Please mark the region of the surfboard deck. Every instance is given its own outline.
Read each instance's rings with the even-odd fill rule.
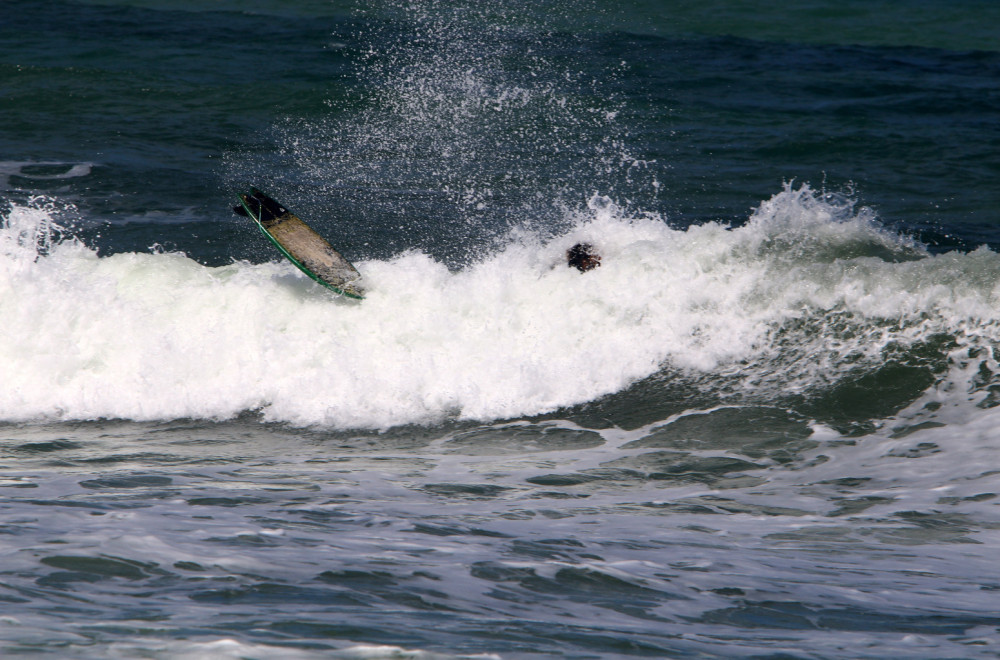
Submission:
[[[252,218],[261,231],[287,259],[312,279],[339,294],[356,299],[363,299],[364,293],[360,283],[361,277],[359,272],[323,238],[296,215],[257,188],[252,187],[250,193],[242,193],[238,195],[241,206],[233,209]]]

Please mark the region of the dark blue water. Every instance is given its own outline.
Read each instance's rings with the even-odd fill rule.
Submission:
[[[113,658],[627,657],[994,658],[1000,647],[996,406],[1000,399],[1000,186],[1000,8],[989,2],[807,2],[770,8],[736,1],[602,3],[435,0],[367,6],[335,2],[132,0],[5,2],[0,21],[0,648],[4,657]],[[361,304],[338,299],[297,272],[230,206],[250,184],[262,187],[298,213],[359,267],[369,293]],[[603,255],[601,267],[583,275],[563,265],[567,248],[588,241]]]

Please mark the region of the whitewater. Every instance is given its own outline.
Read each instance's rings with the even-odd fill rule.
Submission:
[[[597,196],[572,216],[573,230],[551,239],[516,230],[501,251],[454,271],[417,250],[357,264],[370,293],[362,303],[336,298],[281,261],[206,267],[180,253],[121,253],[102,257],[59,226],[59,206],[49,199],[9,208],[0,235],[0,306],[6,337],[0,348],[0,418],[10,421],[118,418],[145,420],[183,418],[229,419],[246,411],[261,411],[265,419],[305,426],[383,429],[402,424],[433,424],[450,419],[487,421],[548,413],[620,391],[652,375],[695,381],[739,372],[738,395],[759,398],[823,388],[860,369],[876,369],[887,354],[945,334],[962,350],[990,349],[997,339],[1000,259],[989,250],[931,255],[918,242],[883,228],[872,213],[843,197],[790,186],[762,204],[740,228],[711,223],[676,230],[660,218],[627,216],[611,200]],[[578,241],[594,243],[603,258],[601,267],[584,275],[565,265],[565,250]]]

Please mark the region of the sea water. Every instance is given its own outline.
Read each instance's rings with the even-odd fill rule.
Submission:
[[[0,219],[0,656],[16,658],[724,658],[989,658],[1000,652],[1000,470],[1000,306],[998,9],[991,3],[808,2],[772,9],[734,1],[617,3],[432,0],[377,3],[145,0],[8,1],[0,18]],[[368,291],[364,302],[338,298],[289,265],[231,205],[248,185],[258,185],[298,213],[359,268]],[[566,266],[565,251],[583,241],[600,252],[601,266],[584,274]]]

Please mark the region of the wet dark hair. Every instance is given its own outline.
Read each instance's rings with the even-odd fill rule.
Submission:
[[[568,266],[575,267],[582,272],[586,272],[596,267],[600,266],[601,257],[595,252],[593,246],[588,243],[577,243],[566,252]]]

